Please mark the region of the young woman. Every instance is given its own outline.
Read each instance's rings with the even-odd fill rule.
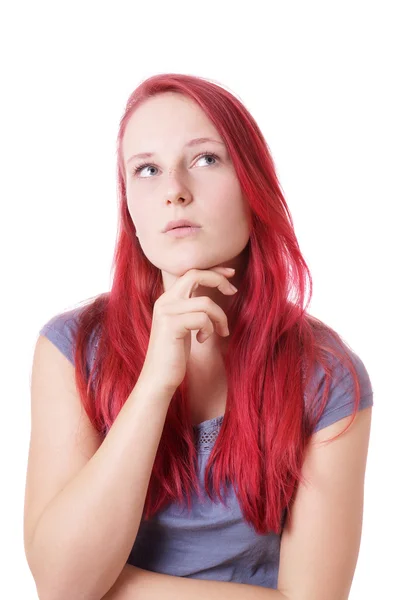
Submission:
[[[25,547],[29,565],[42,598],[196,598],[211,597],[328,600],[348,598],[359,550],[363,504],[363,489],[373,401],[372,387],[364,364],[333,329],[306,312],[312,293],[311,275],[300,250],[267,144],[255,120],[237,98],[217,83],[189,75],[163,74],[146,79],[129,98],[120,126],[117,149],[120,222],[111,290],[70,311],[55,316],[42,327],[35,350],[32,374],[32,428],[25,501]]]

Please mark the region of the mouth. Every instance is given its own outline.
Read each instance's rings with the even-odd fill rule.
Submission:
[[[171,229],[170,229],[165,233],[168,235],[172,237],[181,238],[189,236],[192,236],[197,234],[201,228],[202,227],[192,226],[182,226]]]
[[[198,224],[187,219],[177,219],[179,220],[175,220],[169,221],[163,230],[164,234],[170,230],[178,228],[187,227],[200,227],[199,224]]]

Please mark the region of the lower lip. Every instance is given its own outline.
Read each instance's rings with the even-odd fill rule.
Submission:
[[[197,233],[201,228],[199,227],[181,227],[173,229],[167,231],[166,234],[175,237],[180,238],[193,235]]]

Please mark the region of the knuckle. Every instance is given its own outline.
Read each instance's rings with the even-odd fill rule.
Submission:
[[[156,317],[158,317],[162,316],[164,309],[162,304],[158,304],[157,306],[155,302],[153,312]]]
[[[164,301],[163,299],[163,295],[156,299],[153,305],[153,310],[155,311],[159,311],[162,306]]]
[[[186,272],[186,276],[193,278],[191,279],[196,279],[198,275],[199,271],[199,269],[193,268],[191,269],[190,269]]]
[[[211,299],[211,298],[207,296],[203,296],[202,299],[202,301],[205,307],[208,308],[213,307],[214,303]]]
[[[208,313],[200,313],[200,321],[203,327],[204,326],[209,323],[209,318],[207,314]]]

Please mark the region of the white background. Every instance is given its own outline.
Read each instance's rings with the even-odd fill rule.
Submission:
[[[314,288],[310,312],[336,329],[363,360],[372,380],[375,403],[366,477],[365,506],[361,548],[350,599],[391,598],[396,590],[397,495],[393,493],[397,471],[397,393],[394,379],[398,367],[396,346],[397,172],[397,20],[393,17],[394,1],[242,2],[81,2],[14,2],[1,10],[1,181],[2,356],[1,361],[2,420],[1,451],[2,484],[1,505],[2,598],[37,599],[35,585],[25,559],[23,545],[23,502],[30,429],[30,373],[33,351],[39,329],[50,317],[110,288],[110,269],[116,235],[116,140],[118,125],[128,96],[141,81],[155,73],[176,72],[197,75],[219,81],[239,97],[257,121],[271,149],[300,246],[312,272]]]

